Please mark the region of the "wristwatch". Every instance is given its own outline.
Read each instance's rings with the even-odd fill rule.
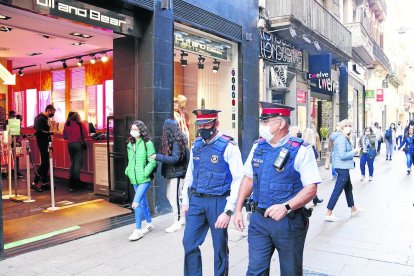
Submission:
[[[288,215],[292,210],[289,204],[287,202],[284,206],[287,212]]]
[[[230,218],[233,214],[233,211],[229,210],[225,210],[225,214],[229,216]]]

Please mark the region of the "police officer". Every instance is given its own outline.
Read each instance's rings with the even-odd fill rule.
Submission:
[[[251,217],[248,232],[249,262],[247,275],[269,275],[270,261],[275,249],[279,252],[280,271],[281,275],[303,275],[303,253],[305,238],[307,233],[310,213],[304,206],[316,196],[317,186],[321,181],[313,149],[299,138],[291,136],[289,132],[290,118],[290,113],[294,108],[282,105],[265,102],[260,102],[261,110],[259,133],[261,137],[253,146],[244,166],[244,177],[240,189],[234,216],[234,223],[237,230],[243,231],[244,223],[241,211],[245,199],[253,193],[254,211]]]
[[[228,240],[227,227],[234,210],[235,205],[241,181],[243,176],[242,171],[243,167],[240,150],[232,138],[224,135],[219,131],[218,110],[200,109],[192,111],[196,116],[196,123],[201,137],[196,139],[191,152],[182,195],[182,214],[186,215],[186,225],[183,240],[185,254],[184,267],[184,275],[202,275],[202,264],[199,246],[204,242],[208,229],[210,229],[213,242],[214,254],[214,275],[228,275],[228,267],[229,263],[228,254]]]

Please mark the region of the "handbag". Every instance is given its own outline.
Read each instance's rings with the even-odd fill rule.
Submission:
[[[83,150],[86,150],[87,149],[87,145],[84,139],[83,130],[81,124],[79,124],[81,136],[82,144],[81,146]]]
[[[367,152],[369,158],[371,159],[375,159],[375,158],[377,155],[377,151],[374,149],[372,148],[368,150],[368,154]]]

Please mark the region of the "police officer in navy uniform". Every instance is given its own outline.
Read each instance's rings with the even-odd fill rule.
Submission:
[[[207,233],[210,228],[214,250],[214,275],[228,275],[229,257],[227,227],[234,210],[241,181],[243,177],[242,171],[243,167],[240,150],[232,138],[221,134],[219,130],[218,110],[202,109],[192,111],[196,116],[196,123],[201,137],[196,139],[192,148],[182,194],[182,214],[186,215],[186,225],[183,240],[185,254],[184,267],[184,275],[202,275],[202,261],[199,247],[204,241]]]
[[[261,110],[259,133],[261,137],[253,146],[244,166],[244,177],[240,188],[234,215],[234,222],[236,229],[243,232],[244,226],[243,216],[241,212],[245,199],[253,193],[254,211],[251,217],[248,232],[249,262],[247,275],[269,275],[270,261],[275,249],[277,249],[279,255],[280,269],[281,276],[303,275],[303,250],[308,227],[310,211],[303,207],[316,196],[317,186],[321,181],[313,149],[299,138],[291,136],[289,132],[290,118],[290,113],[294,108],[282,105],[265,102],[260,102]]]

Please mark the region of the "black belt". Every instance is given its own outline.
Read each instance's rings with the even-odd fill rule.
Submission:
[[[254,211],[262,215],[263,217],[266,211],[266,209],[264,208],[257,207],[258,205],[256,202],[254,205]],[[302,213],[304,211],[304,207],[302,207],[291,211],[288,215],[288,216],[293,217],[294,217],[296,213]]]
[[[230,195],[230,190],[229,190],[223,194],[219,195],[214,194],[210,194],[200,193],[198,192],[194,189],[190,188],[189,190],[189,194],[195,196],[203,198],[220,197],[226,197]]]

